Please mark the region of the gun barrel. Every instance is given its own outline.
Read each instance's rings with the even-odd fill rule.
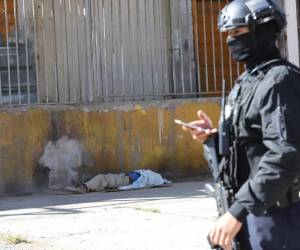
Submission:
[[[226,156],[229,155],[230,151],[229,150],[230,145],[229,144],[229,125],[226,119],[225,114],[225,87],[226,83],[225,80],[223,80],[222,85],[222,97],[221,110],[221,114],[219,124],[219,151],[220,155]]]
[[[223,78],[222,85],[222,104],[221,102],[222,108],[222,115],[224,119],[225,117],[225,111],[224,113],[225,109],[225,103],[226,105],[225,100],[226,84],[225,78],[224,80]]]

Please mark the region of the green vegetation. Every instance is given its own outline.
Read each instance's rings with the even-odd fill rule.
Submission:
[[[4,241],[5,240],[7,244],[18,245],[16,244],[26,243],[30,243],[30,242],[21,236],[19,235],[8,235],[4,237]]]

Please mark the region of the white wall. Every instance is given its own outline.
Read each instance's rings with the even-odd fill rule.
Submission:
[[[298,27],[299,25],[297,16],[299,15],[299,7],[297,1],[299,0],[286,0],[285,3],[287,19],[287,37],[288,57],[289,61],[290,61],[298,66],[300,65],[299,42],[299,31]]]

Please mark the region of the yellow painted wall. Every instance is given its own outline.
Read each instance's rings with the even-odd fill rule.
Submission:
[[[21,107],[0,109],[0,193],[20,191],[25,192],[33,186],[35,173],[38,166],[38,160],[42,153],[44,147],[49,140],[55,140],[65,136],[79,140],[92,156],[95,164],[90,170],[91,174],[113,172],[125,172],[139,168],[150,169],[167,174],[171,177],[192,176],[207,172],[206,163],[202,155],[202,147],[177,125],[172,121],[176,118],[188,121],[195,119],[197,110],[201,109],[209,114],[216,126],[219,115],[219,105],[217,101],[205,101],[197,102],[193,100],[173,101],[164,101],[122,104],[109,104],[82,107],[60,106],[52,106],[28,108]]]

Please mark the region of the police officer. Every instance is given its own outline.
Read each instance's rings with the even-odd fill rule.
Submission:
[[[300,72],[298,68],[282,58],[276,45],[276,41],[286,24],[285,16],[274,2],[270,0],[235,0],[229,4],[221,11],[218,24],[220,31],[228,32],[227,43],[234,60],[245,63],[247,70],[236,80],[235,85],[228,98],[228,106],[226,114],[226,118],[230,125],[231,151],[228,161],[231,168],[238,168],[228,172],[233,173],[230,177],[235,190],[235,200],[233,204],[225,214],[219,218],[209,235],[211,242],[227,250],[232,248],[232,241],[238,233],[243,234],[249,243],[242,250],[248,249],[259,250],[277,250],[281,249],[294,250],[300,250],[300,209],[299,194],[300,150]],[[190,131],[194,139],[202,143],[209,137],[217,133],[210,119],[203,111],[198,111],[198,120],[190,123],[202,129],[191,129],[187,127],[182,127],[185,131]],[[233,144],[237,145],[234,149]]]

